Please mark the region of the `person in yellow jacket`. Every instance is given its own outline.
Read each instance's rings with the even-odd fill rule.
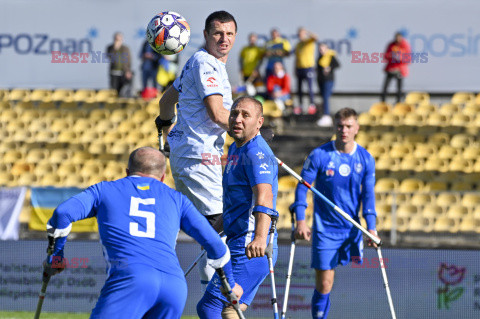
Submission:
[[[330,110],[329,99],[332,93],[334,84],[334,70],[341,66],[336,57],[336,52],[330,49],[326,43],[319,43],[319,57],[317,63],[317,80],[320,92],[323,102],[323,116],[318,120],[317,125],[324,127],[328,127],[333,125],[332,119],[330,115]]]
[[[305,80],[308,86],[309,102],[309,106],[307,112],[312,115],[316,113],[317,109],[314,103],[314,93],[313,88],[315,69],[315,53],[317,37],[316,35],[306,30],[306,29],[302,27],[298,29],[298,35],[299,41],[295,49],[295,63],[297,82],[298,105],[294,109],[294,114],[301,114],[303,107],[303,94],[302,85]]]

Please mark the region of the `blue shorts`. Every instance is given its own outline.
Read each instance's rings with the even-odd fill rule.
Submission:
[[[149,266],[140,264],[134,264],[127,268],[116,270],[110,275],[106,281],[96,305],[91,314],[91,318],[142,319],[140,318],[150,319],[157,318],[176,319],[180,319],[186,302],[187,294],[187,287],[185,278],[167,274]]]
[[[361,264],[363,256],[363,239],[361,231],[353,227],[350,232],[332,233],[313,232],[312,245],[312,249],[311,268],[322,270],[327,270],[336,268],[339,265],[345,265],[349,263],[353,257],[356,262]]]
[[[240,300],[240,302],[250,306],[260,285],[270,272],[269,271],[268,257],[263,257],[253,258],[249,260],[246,256],[244,251],[240,252],[231,251],[233,274],[236,282],[242,287],[244,292]],[[226,298],[220,292],[221,283],[217,274],[215,274],[207,287],[207,292],[216,297],[226,302]],[[273,262],[275,265],[278,255],[278,247],[274,245],[273,254]]]

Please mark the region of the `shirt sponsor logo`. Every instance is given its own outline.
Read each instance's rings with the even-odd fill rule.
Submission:
[[[260,165],[260,168],[264,169],[262,170],[264,171],[260,171],[259,174],[269,174],[272,172],[266,169],[268,169],[268,164],[266,163],[264,163]]]
[[[329,169],[326,171],[326,175],[332,177],[330,176],[334,176],[335,173],[333,169]]]
[[[362,164],[360,163],[356,163],[355,166],[355,170],[357,173],[361,173],[361,172],[363,168]]]
[[[351,172],[351,167],[347,164],[342,164],[341,166],[340,164],[339,171],[340,175],[345,177],[349,175]]]
[[[336,168],[335,167],[335,165],[333,161],[330,161],[327,166],[327,168],[332,169]]]
[[[208,78],[207,78],[206,82],[208,82],[207,87],[218,87],[218,85],[217,81],[214,77],[210,77]]]

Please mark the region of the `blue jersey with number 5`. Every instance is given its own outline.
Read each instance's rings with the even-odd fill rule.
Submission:
[[[200,214],[186,196],[170,188],[163,183],[153,178],[136,176],[129,176],[115,181],[98,183],[66,201],[58,206],[48,224],[56,229],[66,229],[72,222],[91,217],[97,217],[100,236],[108,266],[129,266],[133,264],[145,264],[170,274],[184,277],[175,252],[176,241],[179,229],[183,230],[206,248],[209,258],[216,259],[225,255],[226,249],[218,235],[209,224],[205,217]]]

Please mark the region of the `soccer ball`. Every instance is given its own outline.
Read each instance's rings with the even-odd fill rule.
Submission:
[[[146,38],[151,47],[157,52],[164,55],[170,55],[178,53],[183,50],[189,41],[190,37],[190,28],[184,17],[175,12],[169,11],[167,12],[162,12],[154,16],[152,20],[149,23],[146,30]]]

